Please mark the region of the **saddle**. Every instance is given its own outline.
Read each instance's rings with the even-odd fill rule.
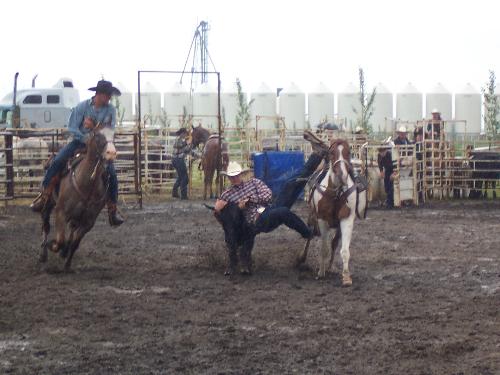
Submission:
[[[62,169],[57,176],[57,180],[56,189],[57,193],[59,190],[59,184],[61,180],[71,172],[75,170],[78,165],[85,157],[86,152],[86,148],[77,149],[74,155],[68,161],[65,168]],[[53,162],[54,158],[55,158],[55,154],[53,154],[45,161],[44,165],[44,169],[47,170]],[[103,181],[106,185],[108,181],[108,175],[106,172],[103,177]]]
[[[340,188],[336,189],[330,189],[322,187],[320,183],[326,175],[328,170],[327,164],[322,170],[315,171],[308,180],[307,185],[309,189],[309,199],[308,203],[310,204],[312,200],[313,194],[316,190],[322,195],[327,197],[333,203],[328,207],[318,207],[318,210],[322,210],[327,218],[330,226],[334,228],[338,228],[341,220],[349,216],[351,211],[347,204],[347,200],[350,194],[356,191],[357,197],[355,211],[357,218],[362,218],[358,210],[359,194],[368,189],[368,181],[364,176],[360,175],[354,176],[350,169],[349,174],[354,183],[350,188],[344,191]],[[316,210],[311,210],[308,219],[308,224],[314,228],[314,234],[319,235]],[[366,209],[365,207],[364,218],[366,217]]]

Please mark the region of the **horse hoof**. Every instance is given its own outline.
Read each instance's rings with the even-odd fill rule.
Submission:
[[[57,253],[59,251],[59,247],[58,243],[54,240],[52,240],[49,244],[48,246],[50,250],[51,251],[55,253]]]
[[[44,256],[40,256],[38,260],[39,263],[46,263],[48,259],[47,255],[42,255]]]
[[[352,279],[350,275],[348,274],[343,274],[342,279],[342,286],[347,287],[353,286],[352,285]]]
[[[318,280],[324,279],[325,278],[325,274],[318,273],[315,279]]]
[[[224,275],[225,276],[230,276],[234,274],[234,270],[233,268],[229,268],[225,270]]]
[[[250,276],[252,273],[250,269],[245,267],[240,270],[240,274],[246,276]]]

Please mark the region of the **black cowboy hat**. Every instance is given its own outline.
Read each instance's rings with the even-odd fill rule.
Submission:
[[[92,87],[88,89],[91,91],[95,91],[98,93],[104,93],[110,95],[120,96],[121,94],[120,90],[115,87],[113,87],[112,82],[104,80],[100,80],[95,87]]]
[[[323,128],[325,129],[323,130],[339,130],[339,127],[335,124],[330,123],[326,123]]]

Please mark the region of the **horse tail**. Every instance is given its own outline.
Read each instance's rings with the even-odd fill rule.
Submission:
[[[203,202],[203,206],[204,206],[208,209],[212,211],[215,211],[215,207],[213,206],[208,205],[204,203]]]

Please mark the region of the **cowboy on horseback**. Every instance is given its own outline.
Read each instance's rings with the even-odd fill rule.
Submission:
[[[121,92],[108,81],[100,80],[95,87],[88,88],[91,91],[95,91],[96,94],[90,99],[80,102],[72,111],[69,121],[68,129],[72,136],[72,140],[64,147],[59,152],[54,159],[46,172],[42,185],[42,191],[35,199],[30,206],[34,212],[42,212],[51,198],[54,190],[58,184],[60,179],[59,175],[65,167],[69,159],[73,157],[77,150],[85,148],[85,142],[93,128],[98,124],[104,127],[114,130],[116,121],[116,108],[109,102],[113,95],[120,96]],[[107,170],[109,177],[109,184],[107,192],[107,204],[110,226],[119,226],[125,221],[117,211],[118,189],[118,182],[115,169],[112,163],[108,163]]]

